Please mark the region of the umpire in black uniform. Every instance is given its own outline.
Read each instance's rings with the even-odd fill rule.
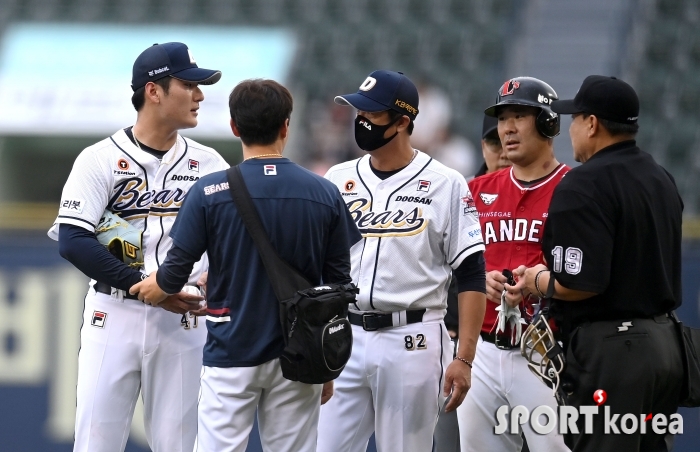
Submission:
[[[583,415],[577,420],[580,434],[568,435],[566,444],[574,451],[669,451],[673,435],[658,434],[658,429],[672,433],[674,428],[652,429],[653,420],[662,415],[668,420],[678,407],[683,375],[680,342],[668,313],[681,305],[681,226],[683,205],[673,178],[646,153],[638,148],[635,141],[639,103],[636,93],[630,85],[614,77],[588,76],[574,99],[554,101],[552,111],[573,116],[570,133],[576,160],[584,164],[571,170],[556,188],[551,202],[542,245],[547,264],[527,269],[522,267],[513,272],[521,279],[510,290],[523,290],[552,299],[551,312],[561,330],[567,364],[561,378],[565,402],[570,406],[594,405],[593,393],[600,388],[606,392],[607,399],[593,418],[593,434],[585,434]],[[626,413],[634,415],[636,419],[623,420]]]

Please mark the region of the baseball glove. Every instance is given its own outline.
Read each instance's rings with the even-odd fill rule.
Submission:
[[[125,220],[122,219],[113,212],[106,210],[103,214],[95,230],[96,236],[99,242],[105,246],[116,257],[123,262],[132,267],[139,267],[143,266],[142,231],[138,230]]]

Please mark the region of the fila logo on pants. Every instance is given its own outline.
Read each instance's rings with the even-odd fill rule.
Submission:
[[[92,317],[91,321],[91,325],[98,328],[104,328],[104,327],[106,320],[107,314],[103,312],[99,311],[94,311]]]

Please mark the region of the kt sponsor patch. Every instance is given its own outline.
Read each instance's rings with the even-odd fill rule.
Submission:
[[[98,328],[104,328],[106,322],[107,314],[107,313],[99,311],[94,311],[92,317],[91,321],[91,325]]]

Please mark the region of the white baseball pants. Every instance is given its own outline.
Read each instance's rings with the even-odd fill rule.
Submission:
[[[74,452],[123,452],[127,441],[135,405],[140,391],[144,405],[145,431],[150,448],[155,452],[191,452],[196,438],[197,406],[203,347],[206,337],[206,328],[204,324],[186,329],[181,325],[181,315],[146,305],[139,301],[94,292],[91,288],[86,298],[81,336],[77,390],[77,404]]]
[[[522,447],[522,438],[520,434],[511,434],[507,432],[501,435],[496,435],[493,430],[497,424],[496,413],[500,406],[505,405],[512,407],[523,405],[531,412],[536,406],[547,405],[556,410],[557,404],[551,390],[542,382],[534,376],[527,366],[527,361],[520,353],[520,349],[504,350],[499,349],[493,344],[479,338],[472,373],[472,386],[461,406],[457,409],[459,424],[461,452],[501,451],[506,452],[519,452]],[[564,442],[563,436],[554,431],[547,435],[536,434],[528,423],[521,425],[531,452],[550,452],[569,451]]]
[[[318,452],[365,452],[370,436],[374,431],[378,452],[428,452],[432,450],[433,435],[439,412],[445,401],[442,392],[445,371],[453,357],[453,344],[448,335],[443,321],[429,323],[419,323],[369,332],[358,326],[353,325],[354,342],[351,358],[339,378],[335,380],[334,395],[329,402],[321,407],[321,418],[319,424]]]
[[[202,372],[198,435],[194,452],[245,452],[257,408],[262,449],[267,452],[293,451],[298,452],[316,452],[317,431],[322,384],[313,385],[290,381],[283,377],[279,361],[276,359],[255,367],[204,367]]]

